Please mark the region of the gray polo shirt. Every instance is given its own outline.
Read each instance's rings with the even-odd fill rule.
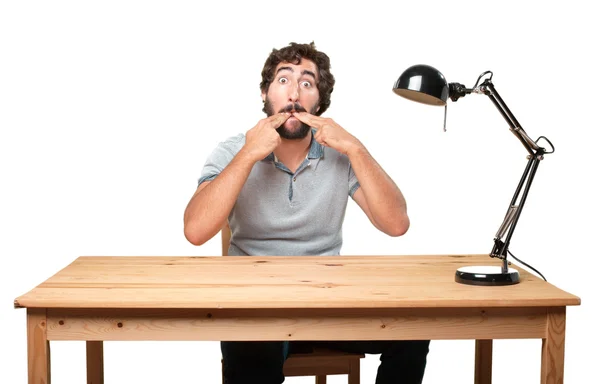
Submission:
[[[277,161],[273,153],[254,165],[229,216],[229,223],[232,231],[231,244],[229,250],[230,255],[284,256],[291,255],[339,255],[342,244],[342,227],[348,199],[359,188],[359,184],[351,166],[348,157],[331,148],[322,146],[312,138],[307,157],[293,174],[284,164]],[[245,134],[240,134],[220,143],[207,159],[197,184],[216,178],[245,144]]]

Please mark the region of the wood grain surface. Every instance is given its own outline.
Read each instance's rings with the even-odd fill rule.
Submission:
[[[579,305],[580,299],[522,270],[520,283],[512,286],[490,287],[462,285],[453,281],[456,268],[472,265],[500,265],[499,260],[483,255],[439,255],[435,256],[345,256],[325,257],[321,256],[263,257],[105,257],[101,256],[81,257],[35,288],[15,300],[15,307],[64,308],[186,308],[225,309],[262,308],[368,308],[537,307]]]

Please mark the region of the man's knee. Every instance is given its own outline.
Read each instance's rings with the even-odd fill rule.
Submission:
[[[242,341],[243,342],[235,341],[225,341],[221,343],[221,350],[224,357],[226,356],[234,358],[240,357],[247,358],[256,358],[257,355],[268,357],[280,358],[283,354],[283,342],[278,342],[254,341],[250,342]]]
[[[393,341],[387,342],[388,346],[382,353],[382,359],[386,357],[397,356],[401,356],[407,358],[422,359],[426,357],[429,351],[430,340],[404,340],[402,341]]]
[[[223,357],[223,374],[226,383],[248,382],[247,379],[253,379],[262,383],[283,383],[283,377],[284,351],[284,346],[283,342],[221,342],[221,349]]]

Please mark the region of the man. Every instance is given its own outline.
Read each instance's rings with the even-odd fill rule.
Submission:
[[[328,55],[316,50],[314,44],[292,44],[279,50],[273,50],[266,61],[262,72],[261,93],[267,118],[260,121],[251,130],[220,143],[209,157],[203,169],[196,192],[187,206],[184,217],[185,236],[192,244],[201,245],[218,233],[228,220],[232,233],[229,255],[339,255],[342,244],[342,225],[349,195],[359,205],[374,226],[390,236],[401,236],[408,230],[409,224],[404,197],[398,187],[377,163],[358,139],[349,133],[332,119],[320,117],[328,108],[335,81],[330,71]],[[278,384],[284,381],[282,367],[288,352],[288,342],[222,342],[224,380],[228,384],[249,383]],[[422,383],[429,341],[363,341],[358,342],[326,342],[326,346],[351,352],[382,354],[376,384]]]

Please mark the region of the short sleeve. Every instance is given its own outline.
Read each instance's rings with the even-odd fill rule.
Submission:
[[[211,181],[216,178],[231,161],[244,144],[245,140],[245,136],[241,134],[218,144],[218,145],[208,157],[201,172],[201,175],[198,181],[198,187],[205,181]]]
[[[349,187],[349,196],[352,197],[356,191],[360,186],[360,185],[351,165],[349,167],[348,185]]]

